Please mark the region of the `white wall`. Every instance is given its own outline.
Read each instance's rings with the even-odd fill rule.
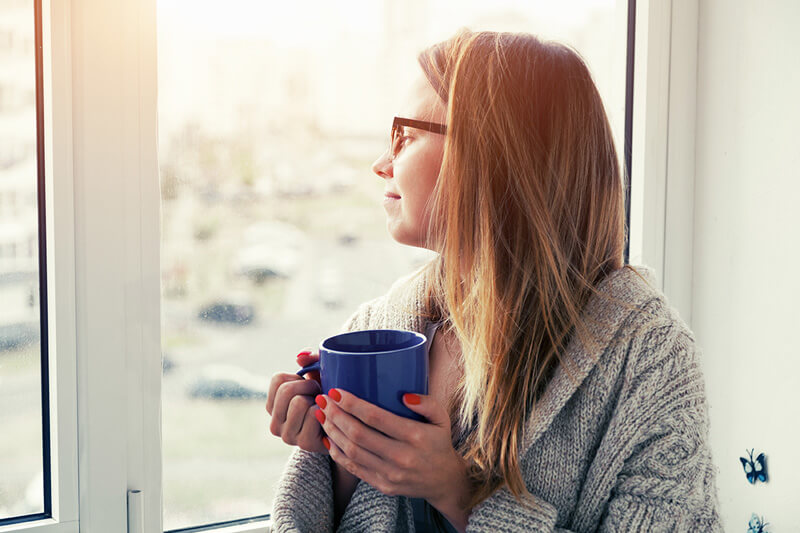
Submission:
[[[694,224],[692,326],[704,352],[711,416],[711,441],[717,466],[721,505],[726,531],[745,531],[752,511],[762,515],[775,532],[800,530],[800,306],[800,133],[800,3],[794,0],[758,2],[750,0],[701,0],[698,22],[697,116]],[[746,481],[738,458],[749,448],[767,453],[770,482],[751,486]]]

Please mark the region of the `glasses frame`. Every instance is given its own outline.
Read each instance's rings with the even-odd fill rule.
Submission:
[[[398,155],[394,153],[395,137],[400,128],[406,126],[442,135],[446,135],[447,129],[446,125],[439,123],[430,122],[394,116],[390,136],[390,143],[388,153],[389,161],[393,161]]]

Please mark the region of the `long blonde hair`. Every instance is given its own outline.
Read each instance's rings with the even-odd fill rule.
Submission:
[[[472,507],[505,485],[518,499],[528,494],[518,463],[523,428],[555,367],[563,363],[564,349],[575,334],[589,347],[592,343],[580,313],[601,280],[621,265],[625,238],[622,178],[610,126],[589,70],[577,52],[562,44],[543,41],[532,35],[461,30],[457,35],[422,52],[418,59],[428,80],[447,105],[448,128],[441,171],[432,199],[431,246],[441,252],[427,270],[427,308],[431,316],[442,319],[461,343],[463,376],[450,404],[451,419],[462,435],[457,448],[469,464],[475,488]]]

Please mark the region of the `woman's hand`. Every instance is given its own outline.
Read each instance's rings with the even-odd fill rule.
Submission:
[[[305,451],[323,453],[327,451],[320,441],[323,435],[322,429],[314,413],[319,410],[313,399],[321,390],[318,372],[312,371],[302,377],[289,373],[278,373],[273,376],[270,383],[266,405],[266,409],[271,416],[270,430],[273,435],[280,437],[288,444],[298,446]],[[298,354],[297,361],[300,366],[306,366],[318,361],[319,355],[308,350]]]
[[[322,424],[327,436],[323,441],[333,460],[351,473],[385,494],[424,498],[437,509],[459,530],[465,530],[470,510],[464,507],[470,495],[466,463],[452,447],[450,420],[446,410],[429,395],[405,394],[403,400],[408,408],[426,418],[429,422],[420,422],[398,416],[340,389],[333,389],[326,395],[317,396],[316,400],[321,409],[316,415]]]

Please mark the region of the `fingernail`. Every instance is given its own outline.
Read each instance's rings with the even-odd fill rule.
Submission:
[[[304,355],[310,355],[311,353],[311,351],[306,350],[304,351],[300,351],[302,352],[298,353],[297,357]]]
[[[328,392],[328,396],[332,398],[335,402],[337,402],[341,401],[341,394],[336,388],[332,389]]]
[[[326,449],[329,450],[330,450],[330,443],[327,437],[322,437],[322,442]]]
[[[419,395],[411,393],[407,393],[403,395],[403,397],[404,401],[408,404],[415,405],[417,405],[421,403],[421,398]]]
[[[327,403],[323,395],[317,395],[315,399],[316,404],[321,408],[323,409],[326,407]]]
[[[319,410],[315,412],[315,415],[320,424],[324,424],[326,417],[324,413],[320,410]]]

